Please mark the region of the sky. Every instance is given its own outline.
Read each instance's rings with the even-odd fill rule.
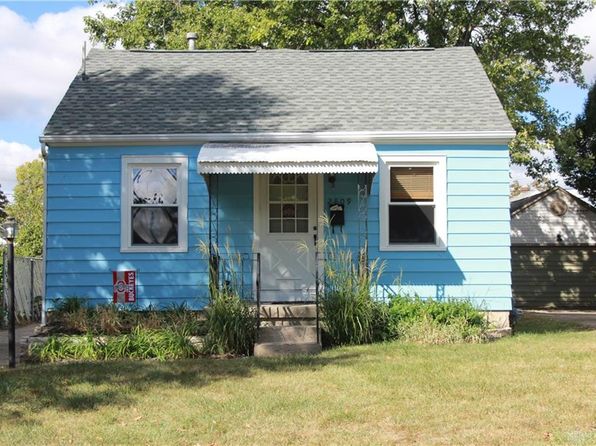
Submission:
[[[49,118],[81,64],[83,42],[89,41],[84,32],[82,18],[86,15],[92,15],[103,7],[99,5],[90,6],[86,0],[73,1],[0,1],[0,187],[10,198],[16,181],[15,168],[25,162],[35,159],[41,151],[38,138]],[[574,85],[556,82],[546,96],[551,105],[573,117],[582,111],[587,92]],[[573,23],[571,31],[577,35],[592,37],[586,51],[595,58],[586,63],[583,68],[587,81],[596,80],[596,9]],[[523,175],[523,168],[512,168],[512,178],[525,185],[531,181]],[[87,47],[91,48],[91,43],[87,42]]]

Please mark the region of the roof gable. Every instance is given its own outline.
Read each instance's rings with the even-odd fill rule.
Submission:
[[[566,190],[558,186],[556,186],[538,193],[516,200],[510,201],[510,212],[511,216],[517,215],[526,209],[533,206],[548,197],[556,193],[561,193],[565,194],[567,198],[577,203],[585,209],[596,213],[596,208],[589,203]]]
[[[562,188],[556,187],[524,199],[516,200],[523,203],[511,212],[511,241],[513,245],[567,246],[590,245],[596,244],[596,209],[577,197]]]
[[[473,49],[466,47],[455,48],[388,51],[301,51],[294,50],[226,51],[127,51],[92,49],[87,58],[85,80],[80,74],[75,77],[44,131],[44,135],[90,135],[287,132],[380,132],[385,131],[402,132],[511,132],[511,126],[493,89]]]

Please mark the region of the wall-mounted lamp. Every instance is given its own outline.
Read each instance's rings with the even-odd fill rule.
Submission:
[[[328,177],[328,181],[331,185],[332,188],[334,188],[336,180],[336,176],[334,175],[329,175]]]

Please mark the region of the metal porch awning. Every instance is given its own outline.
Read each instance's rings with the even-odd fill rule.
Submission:
[[[372,143],[286,143],[264,144],[233,144],[209,143],[202,146],[198,158],[198,170],[200,174],[251,174],[290,173],[306,173],[319,174],[330,173],[376,173],[378,169],[378,159],[375,147]]]

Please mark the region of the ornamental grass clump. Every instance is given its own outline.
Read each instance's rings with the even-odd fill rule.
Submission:
[[[373,294],[376,289],[383,267],[377,259],[365,265],[359,260],[364,258],[365,251],[357,252],[359,258],[355,258],[353,250],[347,247],[345,238],[329,237],[320,243],[325,256],[324,269],[324,289],[320,301],[320,305],[324,327],[334,345],[362,344],[385,339],[384,319],[386,313],[381,303],[376,301]]]
[[[256,310],[246,302],[241,299],[237,293],[227,289],[222,289],[215,291],[206,310],[207,324],[207,333],[204,340],[204,351],[209,354],[223,354],[248,355],[252,353],[257,333]]]
[[[222,264],[218,263],[217,270],[210,272],[212,277],[218,278],[217,283],[212,283],[210,287],[210,301],[205,311],[206,317],[206,333],[203,345],[204,352],[208,354],[219,354],[248,355],[252,354],[257,335],[257,319],[256,308],[241,297],[242,278],[242,259],[240,254],[234,252],[226,243],[223,256],[216,245],[211,247],[218,259],[226,259]],[[211,255],[209,247],[203,242],[200,246],[200,251],[206,256]]]

